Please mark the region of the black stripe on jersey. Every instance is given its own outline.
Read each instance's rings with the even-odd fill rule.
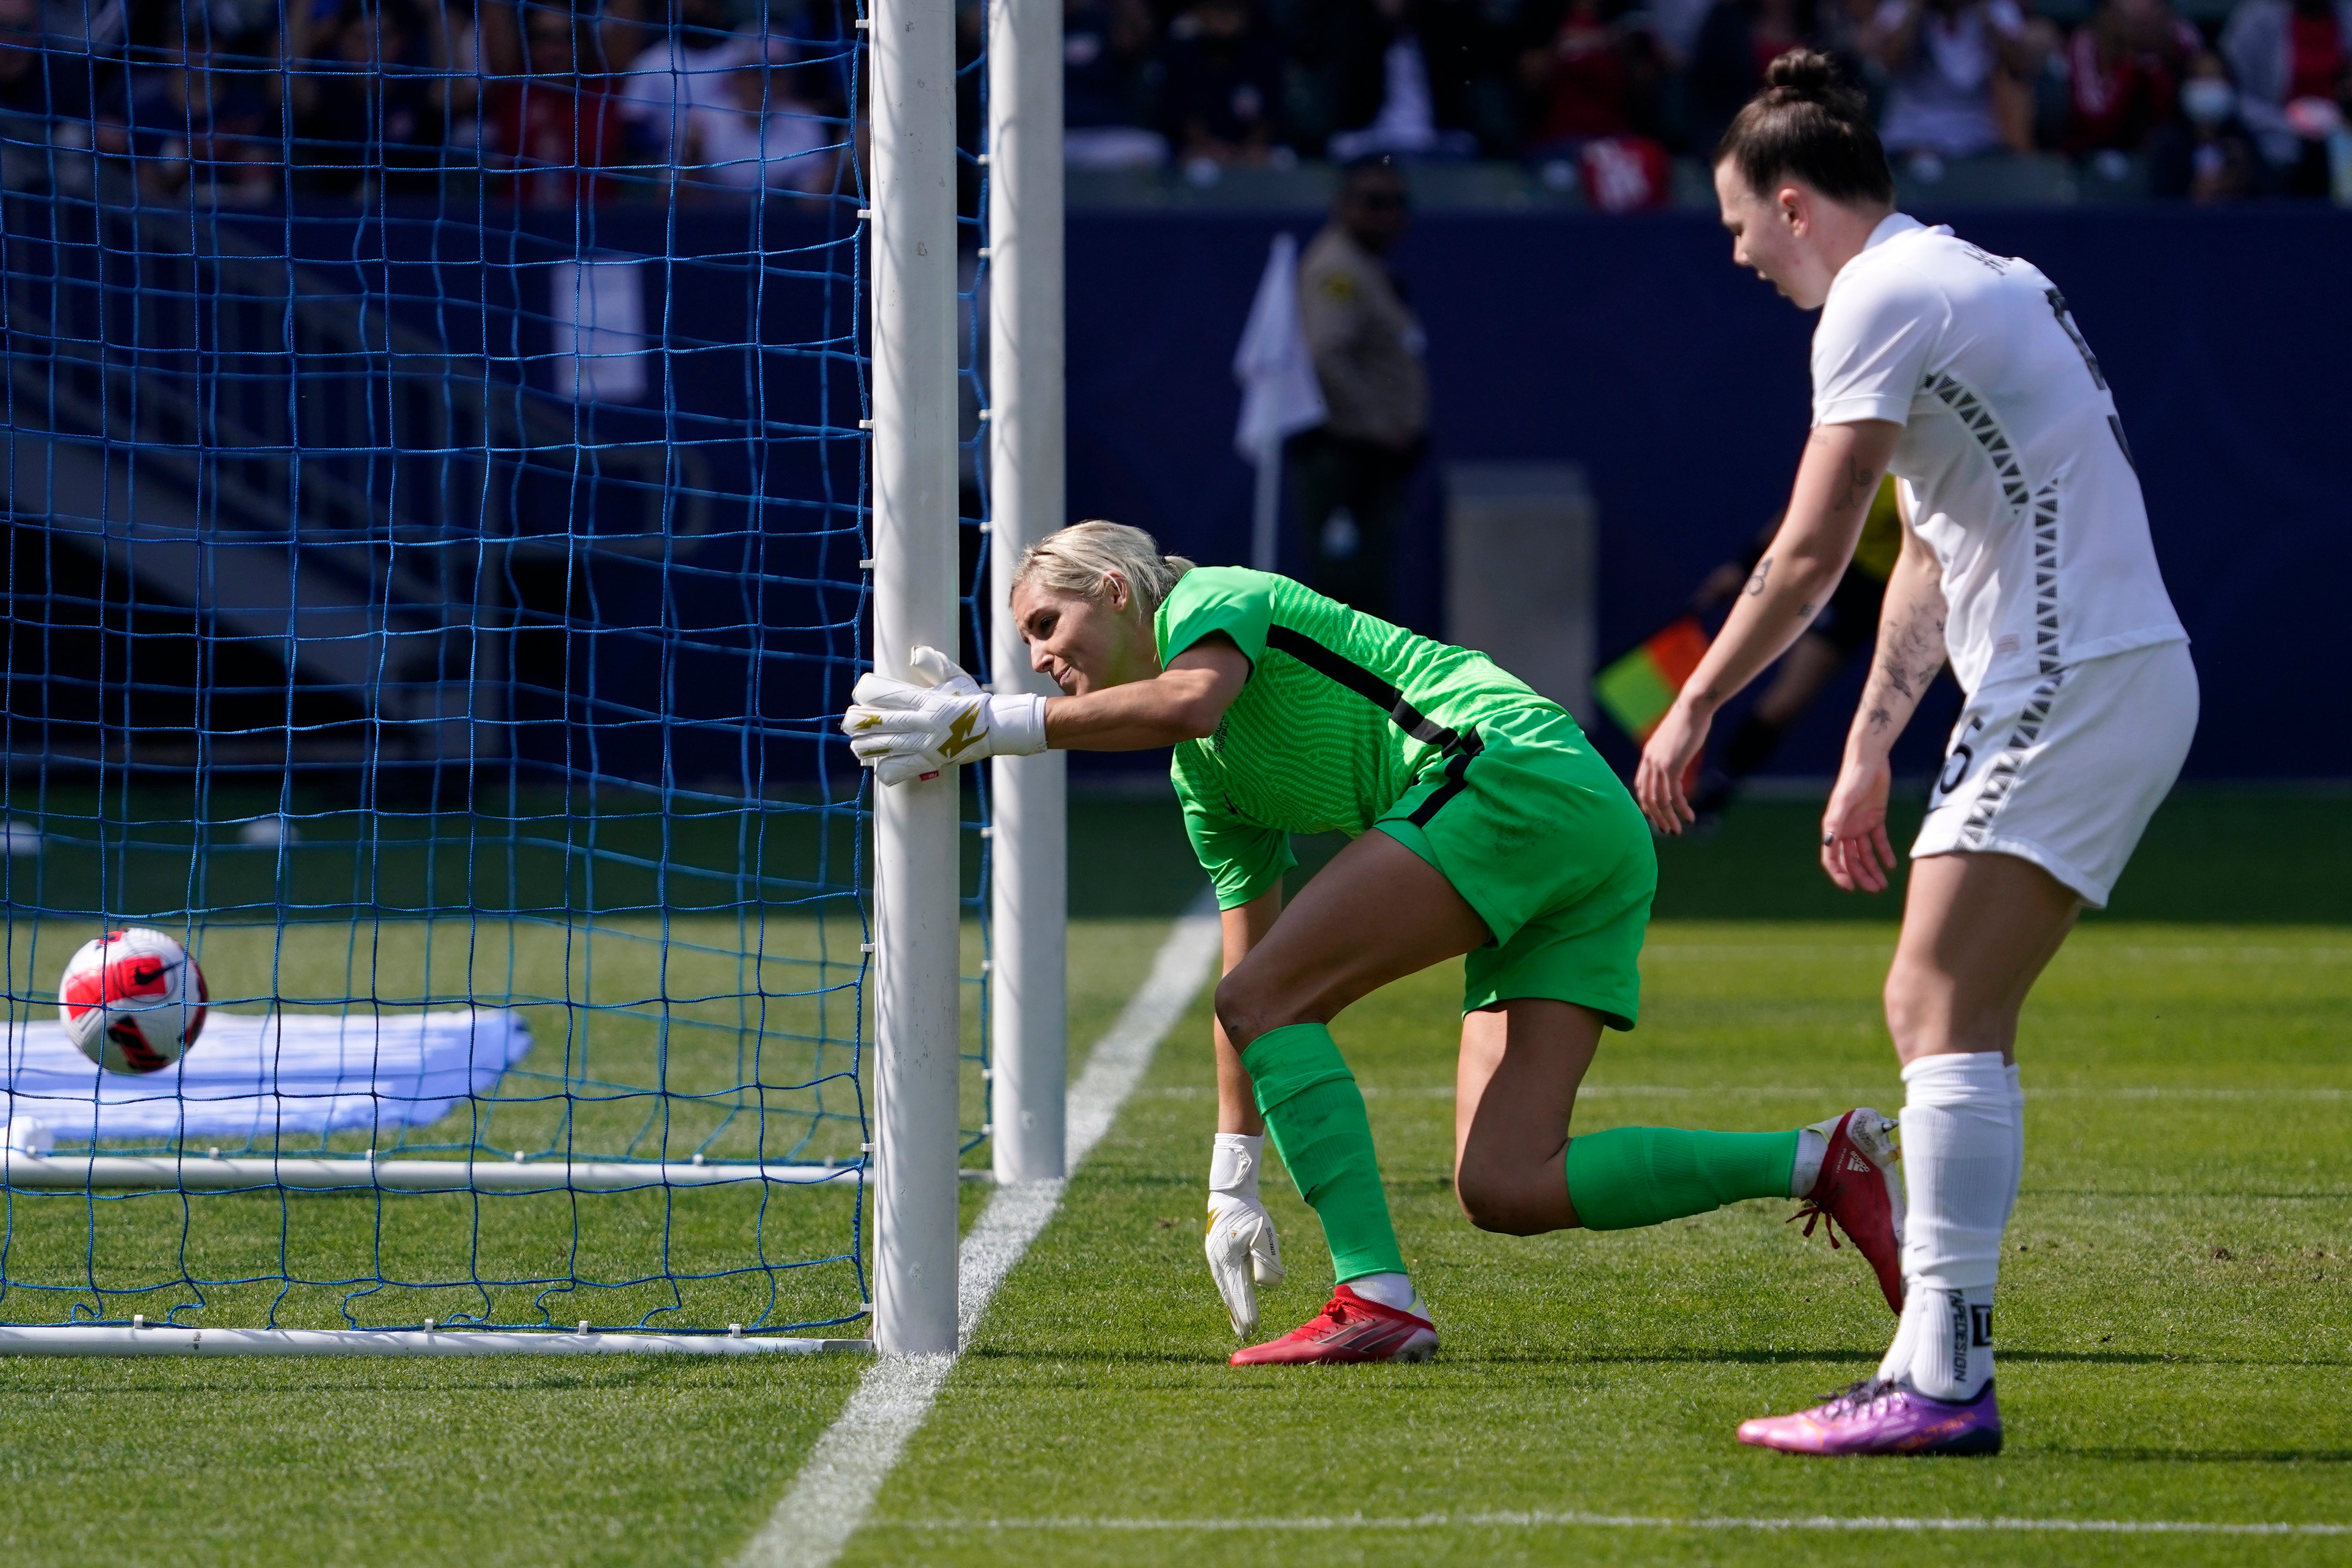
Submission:
[[[1429,720],[1410,703],[1398,689],[1360,665],[1291,628],[1276,624],[1268,627],[1267,646],[1292,657],[1383,709],[1393,721],[1418,741],[1449,751],[1463,740],[1455,731]]]
[[[1466,769],[1471,760],[1483,751],[1483,742],[1474,730],[1462,735],[1459,748],[1444,770],[1444,781],[1410,816],[1408,820],[1415,826],[1425,826],[1443,806],[1466,787]]]

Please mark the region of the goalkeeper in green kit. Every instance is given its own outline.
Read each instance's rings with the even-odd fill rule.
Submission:
[[[1570,1139],[1574,1098],[1606,1026],[1632,1029],[1639,1011],[1638,960],[1656,879],[1650,834],[1633,800],[1569,715],[1481,655],[1421,637],[1268,573],[1192,566],[1133,528],[1090,521],[1052,534],[1024,555],[1010,605],[1033,660],[1067,696],[990,695],[934,651],[916,656],[925,685],[866,675],[843,721],[856,753],[887,786],[994,754],[1168,747],[1187,829],[1223,910],[1224,974],[1214,997],[1219,1118],[1212,1159],[1206,1249],[1236,1334],[1256,1329],[1256,1285],[1282,1278],[1279,1247],[1256,1187],[1265,1133],[1326,1231],[1338,1288],[1320,1314],[1296,1331],[1234,1353],[1234,1364],[1423,1360],[1438,1345],[1432,1309],[1414,1289],[1395,1238],[1361,1095],[1328,1026],[1349,1005],[1391,980],[1460,956],[1465,979],[1457,1072],[1455,1185],[1461,1208],[1475,1226],[1513,1235],[1650,1226],[1745,1198],[1794,1197],[1853,1238],[1898,1312],[1901,1192],[1885,1117],[1861,1107],[1805,1128],[1762,1133],[1623,1127]],[[1285,907],[1290,834],[1335,830],[1353,840]]]

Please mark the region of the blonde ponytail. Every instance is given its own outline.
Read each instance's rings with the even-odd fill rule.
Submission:
[[[1160,553],[1156,541],[1144,530],[1094,519],[1066,527],[1026,548],[1013,578],[1015,589],[1033,582],[1048,588],[1102,600],[1108,595],[1107,579],[1114,574],[1125,582],[1144,616],[1154,614],[1179,579],[1195,564],[1186,558]]]

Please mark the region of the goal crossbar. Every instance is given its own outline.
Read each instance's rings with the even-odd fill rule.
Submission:
[[[657,1353],[727,1356],[872,1352],[871,1340],[771,1337],[734,1333],[677,1334],[586,1331],[488,1331],[419,1330],[276,1330],[138,1326],[79,1325],[55,1327],[0,1327],[0,1356],[261,1356],[297,1357],[545,1355],[566,1356]]]

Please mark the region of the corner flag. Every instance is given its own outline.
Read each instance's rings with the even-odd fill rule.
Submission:
[[[1697,667],[1710,644],[1706,634],[1696,617],[1685,616],[1672,623],[1593,677],[1593,691],[1604,710],[1637,743],[1644,743],[1671,708],[1684,684]]]

